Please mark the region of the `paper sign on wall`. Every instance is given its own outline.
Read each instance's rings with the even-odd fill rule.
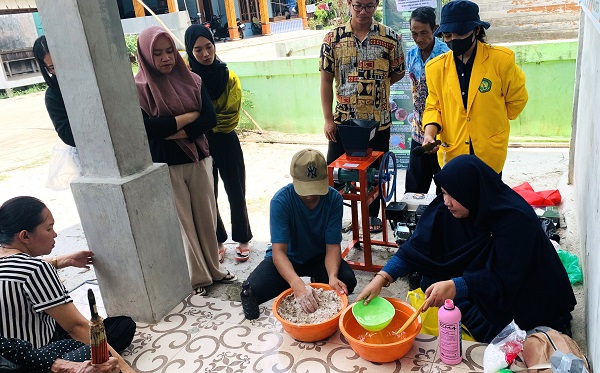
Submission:
[[[419,7],[425,6],[429,6],[435,8],[437,7],[437,1],[435,0],[396,0],[396,2],[397,10],[401,12],[402,11],[411,11]]]

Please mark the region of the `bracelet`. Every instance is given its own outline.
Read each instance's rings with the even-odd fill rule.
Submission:
[[[432,122],[433,123],[429,123],[423,126],[423,128],[424,130],[427,126],[432,125],[436,126],[436,127],[439,133],[441,131],[441,127],[438,123]]]
[[[386,283],[386,284],[382,286],[387,287],[389,287],[391,283],[391,282],[383,273],[379,272],[375,274],[375,276],[379,276],[378,275],[385,279]]]
[[[57,256],[54,256],[52,259],[54,267],[57,269],[58,269],[58,261]]]

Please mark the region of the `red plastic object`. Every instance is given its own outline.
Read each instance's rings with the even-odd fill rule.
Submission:
[[[531,186],[528,182],[524,182],[524,183],[513,188],[513,190],[523,197],[531,206],[556,206],[561,203],[562,198],[560,193],[558,189],[552,190],[546,190],[535,192]]]

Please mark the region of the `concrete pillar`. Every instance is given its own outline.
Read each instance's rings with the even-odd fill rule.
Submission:
[[[167,5],[169,14],[170,13],[174,13],[179,11],[178,2],[175,0],[167,0]]]
[[[298,14],[299,16],[302,20],[303,29],[309,29],[307,17],[307,13],[306,4],[305,0],[300,0],[297,2],[298,10]]]
[[[260,19],[262,30],[262,35],[264,36],[268,35],[271,35],[270,23],[269,18],[269,5],[270,1],[266,0],[259,0],[259,7]]]
[[[160,319],[191,292],[191,287],[167,167],[163,164],[152,164],[131,69],[127,54],[117,7],[114,0],[36,0],[40,13],[85,175],[70,184],[89,247],[95,254],[95,269],[105,306],[109,315],[128,314],[138,321],[153,323]]]
[[[240,38],[239,32],[238,32],[236,19],[235,6],[232,0],[225,0],[226,19],[228,26],[229,36],[231,40],[236,40]]]
[[[142,4],[138,1],[136,0],[132,0],[133,4],[133,6],[136,18],[139,17],[144,17],[145,15],[145,9]]]

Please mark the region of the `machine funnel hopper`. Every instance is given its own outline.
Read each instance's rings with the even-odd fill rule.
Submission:
[[[344,147],[346,156],[349,157],[365,157],[371,154],[373,142],[379,123],[379,122],[371,120],[364,120],[352,119],[343,122],[337,127]]]

